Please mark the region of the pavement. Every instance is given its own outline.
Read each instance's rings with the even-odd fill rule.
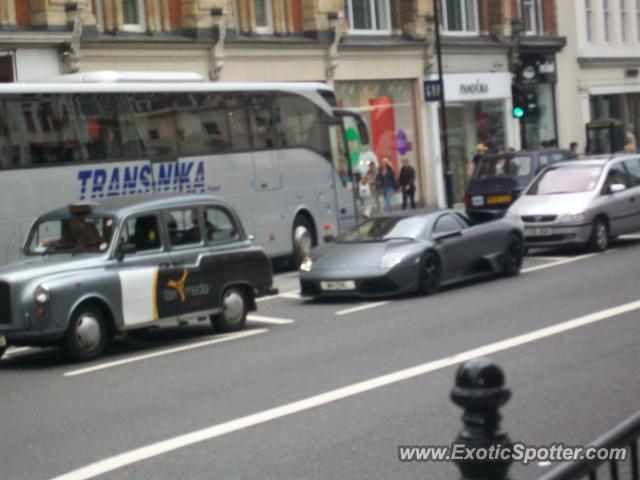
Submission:
[[[640,281],[640,236],[618,239],[606,253],[594,254],[582,251],[532,251],[519,277],[490,279],[449,287],[430,297],[411,296],[381,301],[312,301],[299,298],[296,272],[281,272],[275,277],[280,294],[260,300],[244,331],[216,336],[207,324],[163,329],[140,338],[123,337],[112,344],[102,358],[86,363],[72,363],[55,349],[11,349],[0,362],[0,476],[3,480],[154,479],[449,479],[461,477],[453,463],[400,463],[397,456],[398,445],[450,444],[462,428],[461,411],[449,398],[457,366],[466,359],[487,355],[503,367],[512,398],[503,409],[502,427],[512,440],[538,445],[562,442],[573,446],[587,443],[637,410],[640,382],[636,367],[640,357]],[[511,478],[534,479],[549,469],[548,465],[512,465]]]

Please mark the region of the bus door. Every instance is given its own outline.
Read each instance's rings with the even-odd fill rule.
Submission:
[[[333,180],[333,188],[335,197],[338,226],[338,230],[341,231],[357,223],[356,208],[354,192],[354,186],[356,182],[354,178],[349,159],[347,146],[345,140],[344,131],[341,123],[330,125],[329,129],[330,133],[331,156],[334,173]]]

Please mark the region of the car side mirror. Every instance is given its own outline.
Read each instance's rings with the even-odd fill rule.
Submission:
[[[335,242],[335,236],[330,234],[324,236],[324,242],[327,243],[331,243]]]
[[[611,184],[608,188],[608,193],[613,194],[619,193],[625,190],[626,190],[626,186],[624,184],[614,183],[615,184]]]
[[[118,247],[116,256],[118,261],[122,261],[126,255],[136,253],[137,249],[136,245],[135,244],[127,243],[123,243]]]
[[[458,237],[462,235],[462,231],[460,230],[456,230],[452,231],[435,233],[431,237],[432,240],[437,242],[440,241],[450,238]]]

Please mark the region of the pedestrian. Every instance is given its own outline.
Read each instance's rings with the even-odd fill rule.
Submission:
[[[467,170],[468,176],[472,176],[475,170],[478,166],[481,159],[486,154],[488,150],[486,145],[481,142],[476,145],[476,152],[469,163]]]
[[[378,173],[376,169],[376,165],[372,160],[368,164],[368,169],[364,176],[365,182],[369,187],[371,193],[370,204],[371,208],[368,216],[370,216],[374,213],[380,213],[382,210],[382,192],[378,184]]]
[[[392,197],[397,188],[396,176],[392,168],[391,163],[388,157],[383,157],[381,167],[376,178],[376,182],[378,187],[382,192],[384,199],[384,212],[389,214],[392,210]]]
[[[403,202],[401,207],[404,211],[407,207],[407,200],[410,200],[411,208],[416,209],[415,198],[415,177],[416,177],[414,168],[410,165],[408,159],[404,158],[402,161],[402,166],[399,175],[399,182],[402,193]]]

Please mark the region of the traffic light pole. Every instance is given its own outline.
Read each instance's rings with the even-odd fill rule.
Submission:
[[[440,24],[439,0],[433,0],[434,9],[436,51],[438,70],[438,79],[440,91],[439,103],[441,143],[443,166],[444,183],[447,207],[452,209],[453,205],[453,173],[449,159],[448,136],[445,95],[443,72],[441,43]]]

